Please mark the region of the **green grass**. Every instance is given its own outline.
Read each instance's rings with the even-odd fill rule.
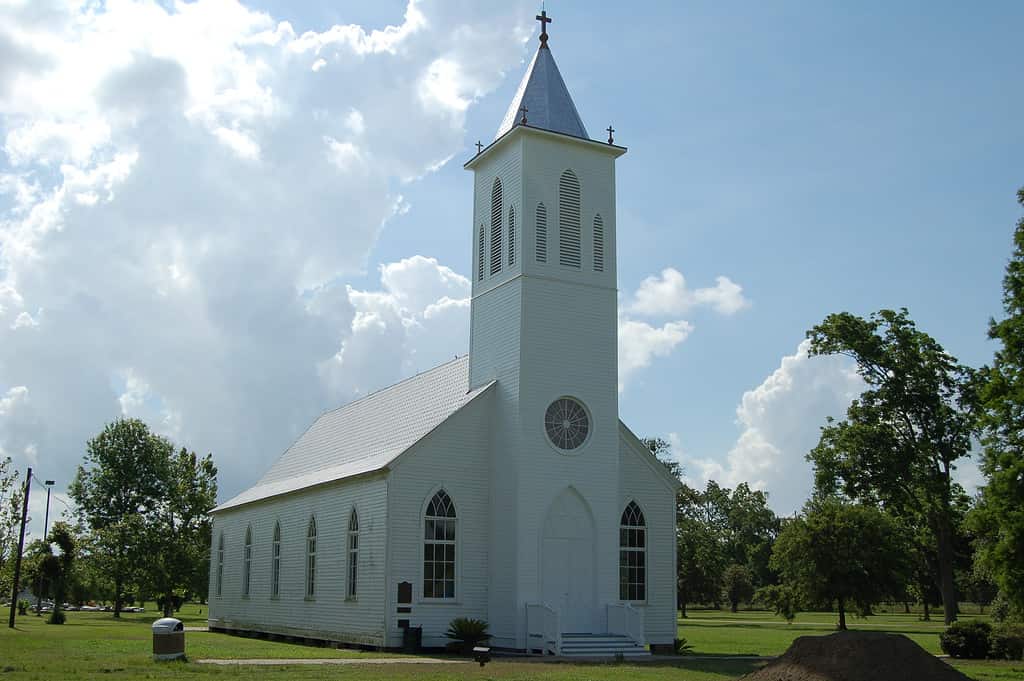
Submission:
[[[253,676],[253,667],[218,667],[186,663],[154,663],[151,658],[151,623],[160,613],[125,613],[121,621],[114,621],[109,613],[71,612],[65,626],[46,625],[45,617],[19,616],[16,630],[0,629],[0,680],[84,679],[241,679]],[[497,660],[482,669],[474,664],[362,666],[271,666],[258,668],[259,677],[282,681],[321,679],[439,681],[453,679],[519,681],[617,681],[624,678],[645,681],[729,681],[758,668],[756,660],[692,659],[641,665],[620,664],[541,663],[535,660]],[[694,654],[716,656],[781,654],[796,636],[828,634],[834,627],[834,615],[825,613],[802,613],[792,626],[766,613],[691,611],[690,618],[680,621],[680,633],[694,645]],[[190,659],[213,658],[332,658],[365,659],[380,657],[381,653],[330,649],[199,632],[187,632],[186,647]],[[941,622],[919,622],[916,616],[884,614],[864,620],[850,619],[851,628],[904,632],[931,652],[936,652]],[[1024,678],[1024,663],[990,662],[955,662],[955,666],[977,681],[1019,681]],[[186,606],[177,616],[189,626],[205,626],[205,608]]]

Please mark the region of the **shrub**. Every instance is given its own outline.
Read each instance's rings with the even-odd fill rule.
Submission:
[[[1019,660],[1024,659],[1024,624],[1002,624],[994,627],[991,634],[989,656],[995,659]]]
[[[1004,622],[1009,618],[1010,612],[1010,601],[1000,592],[996,597],[991,606],[991,616],[993,621],[998,622]]]
[[[19,615],[26,615],[27,611],[30,606],[29,600],[24,599],[20,599],[17,603],[17,610]]]
[[[687,655],[692,653],[693,644],[689,644],[686,638],[675,638],[673,644],[673,650],[676,655]]]
[[[489,625],[486,621],[472,618],[457,617],[451,621],[445,636],[453,641],[454,647],[464,654],[471,653],[473,647],[491,638],[487,630]]]
[[[984,659],[989,653],[992,628],[989,623],[975,620],[967,620],[953,623],[950,627],[940,634],[940,647],[947,654],[954,658],[977,659]]]
[[[55,606],[48,619],[48,624],[55,624],[60,625],[64,624],[66,620],[66,616],[63,610]]]

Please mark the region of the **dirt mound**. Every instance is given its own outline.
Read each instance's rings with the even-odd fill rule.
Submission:
[[[757,672],[742,677],[743,681],[970,681],[968,677],[926,651],[905,636],[885,633],[848,631],[835,633],[827,636],[806,636],[797,638],[785,653]]]

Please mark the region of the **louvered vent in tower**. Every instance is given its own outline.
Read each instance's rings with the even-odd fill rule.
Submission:
[[[511,206],[509,212],[509,224],[508,247],[508,263],[511,268],[515,263],[515,247],[516,243],[515,222],[515,211],[514,206]]]
[[[539,203],[536,210],[536,261],[539,263],[546,263],[547,259],[547,211],[544,203]]]
[[[581,260],[580,255],[580,235],[581,231],[580,222],[580,188],[578,180],[574,172],[567,169],[562,175],[559,181],[559,264],[579,269]]]
[[[485,229],[482,222],[479,229],[478,258],[478,280],[482,281],[484,277],[485,267],[485,258],[486,254],[485,243]]]
[[[594,258],[594,270],[597,272],[604,272],[604,240],[603,221],[601,215],[597,214],[594,219],[593,234]]]
[[[502,187],[500,179],[496,178],[492,186],[492,191],[490,237],[490,274],[494,275],[501,271],[502,263]]]

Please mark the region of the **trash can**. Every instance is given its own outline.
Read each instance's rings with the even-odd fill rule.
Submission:
[[[422,644],[422,626],[414,627],[410,626],[403,629],[403,640],[402,644],[403,652],[412,653],[419,652]]]
[[[185,657],[185,644],[183,623],[179,620],[174,618],[160,618],[152,624],[153,640],[153,654],[154,660],[168,660],[181,659]]]

